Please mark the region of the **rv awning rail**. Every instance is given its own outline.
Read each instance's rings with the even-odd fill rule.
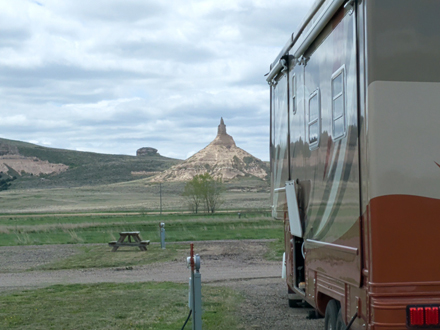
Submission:
[[[347,0],[317,0],[303,22],[300,26],[297,33],[292,34],[290,38],[270,67],[271,70],[267,76],[266,80],[269,84],[277,74],[280,72],[283,67],[281,63],[280,59],[290,51],[293,55],[295,59],[299,59],[301,57],[318,35],[324,28],[337,11]],[[305,31],[306,27],[311,23],[313,24]]]

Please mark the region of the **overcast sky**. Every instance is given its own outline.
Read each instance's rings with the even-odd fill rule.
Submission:
[[[297,27],[313,1],[309,0],[36,0],[0,0],[0,137],[30,142],[49,147],[104,153],[135,155],[137,149],[144,147],[155,147],[162,156],[184,159],[203,148],[215,138],[220,117],[224,118],[228,133],[233,136],[238,146],[263,160],[268,160],[269,120],[269,89],[263,75],[269,71],[269,66]]]

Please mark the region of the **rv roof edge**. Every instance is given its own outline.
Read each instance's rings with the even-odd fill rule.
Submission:
[[[280,62],[281,57],[285,55],[292,47],[294,43],[295,37],[294,39],[294,34],[292,34],[291,37],[283,48],[282,50],[276,58],[274,62],[270,65],[270,71],[266,79],[266,80],[269,84],[270,82],[277,74],[283,67]]]
[[[311,44],[316,38],[320,32],[321,32],[344,2],[347,2],[347,0],[336,0],[332,1],[326,1],[327,7],[322,10],[321,14],[310,29],[307,34],[299,44],[295,42],[293,46],[293,55],[296,59],[304,55],[304,53]],[[318,11],[322,7],[317,7],[313,13],[309,16],[305,22],[302,27],[304,29],[306,25],[310,22],[312,18]]]
[[[276,75],[280,72],[283,67],[280,62],[279,60],[276,65],[272,68],[267,77],[266,80],[270,85],[271,83],[271,82]]]
[[[281,58],[283,56],[290,50],[294,43],[295,39],[295,33],[292,33],[290,37],[283,48],[270,66],[271,70],[279,63],[279,61]]]
[[[311,18],[315,15],[318,10],[322,5],[325,1],[329,1],[327,0],[315,0],[315,1],[308,11],[306,15],[301,22],[297,27],[296,31],[302,31],[306,25],[310,22]]]
[[[306,17],[299,26],[296,34],[292,33],[289,39],[286,44],[275,59],[270,66],[270,71],[266,79],[269,83],[274,77],[282,68],[279,62],[282,56],[286,55],[294,45],[296,41],[312,18],[316,13],[321,6],[326,0],[316,0]]]

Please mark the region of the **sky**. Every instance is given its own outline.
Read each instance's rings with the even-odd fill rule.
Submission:
[[[264,76],[269,70],[270,65],[302,21],[313,0],[44,0],[0,0],[0,137],[33,143],[49,147],[112,154],[135,155],[138,148],[155,147],[161,155],[181,159],[186,159],[209,144],[216,136],[221,116],[225,122],[228,134],[232,135],[238,147],[263,160],[269,160],[269,88]]]

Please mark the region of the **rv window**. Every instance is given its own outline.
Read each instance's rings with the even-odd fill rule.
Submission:
[[[319,92],[319,88],[310,95],[308,105],[308,137],[309,147],[312,148],[317,146],[319,141],[320,129],[320,107]]]
[[[292,80],[292,110],[293,114],[296,114],[297,109],[296,100],[296,88],[297,90],[296,83],[296,75],[293,75]]]
[[[345,115],[345,69],[346,68],[342,67],[335,72],[332,77],[332,126],[333,140],[336,140],[345,136],[346,132]]]

